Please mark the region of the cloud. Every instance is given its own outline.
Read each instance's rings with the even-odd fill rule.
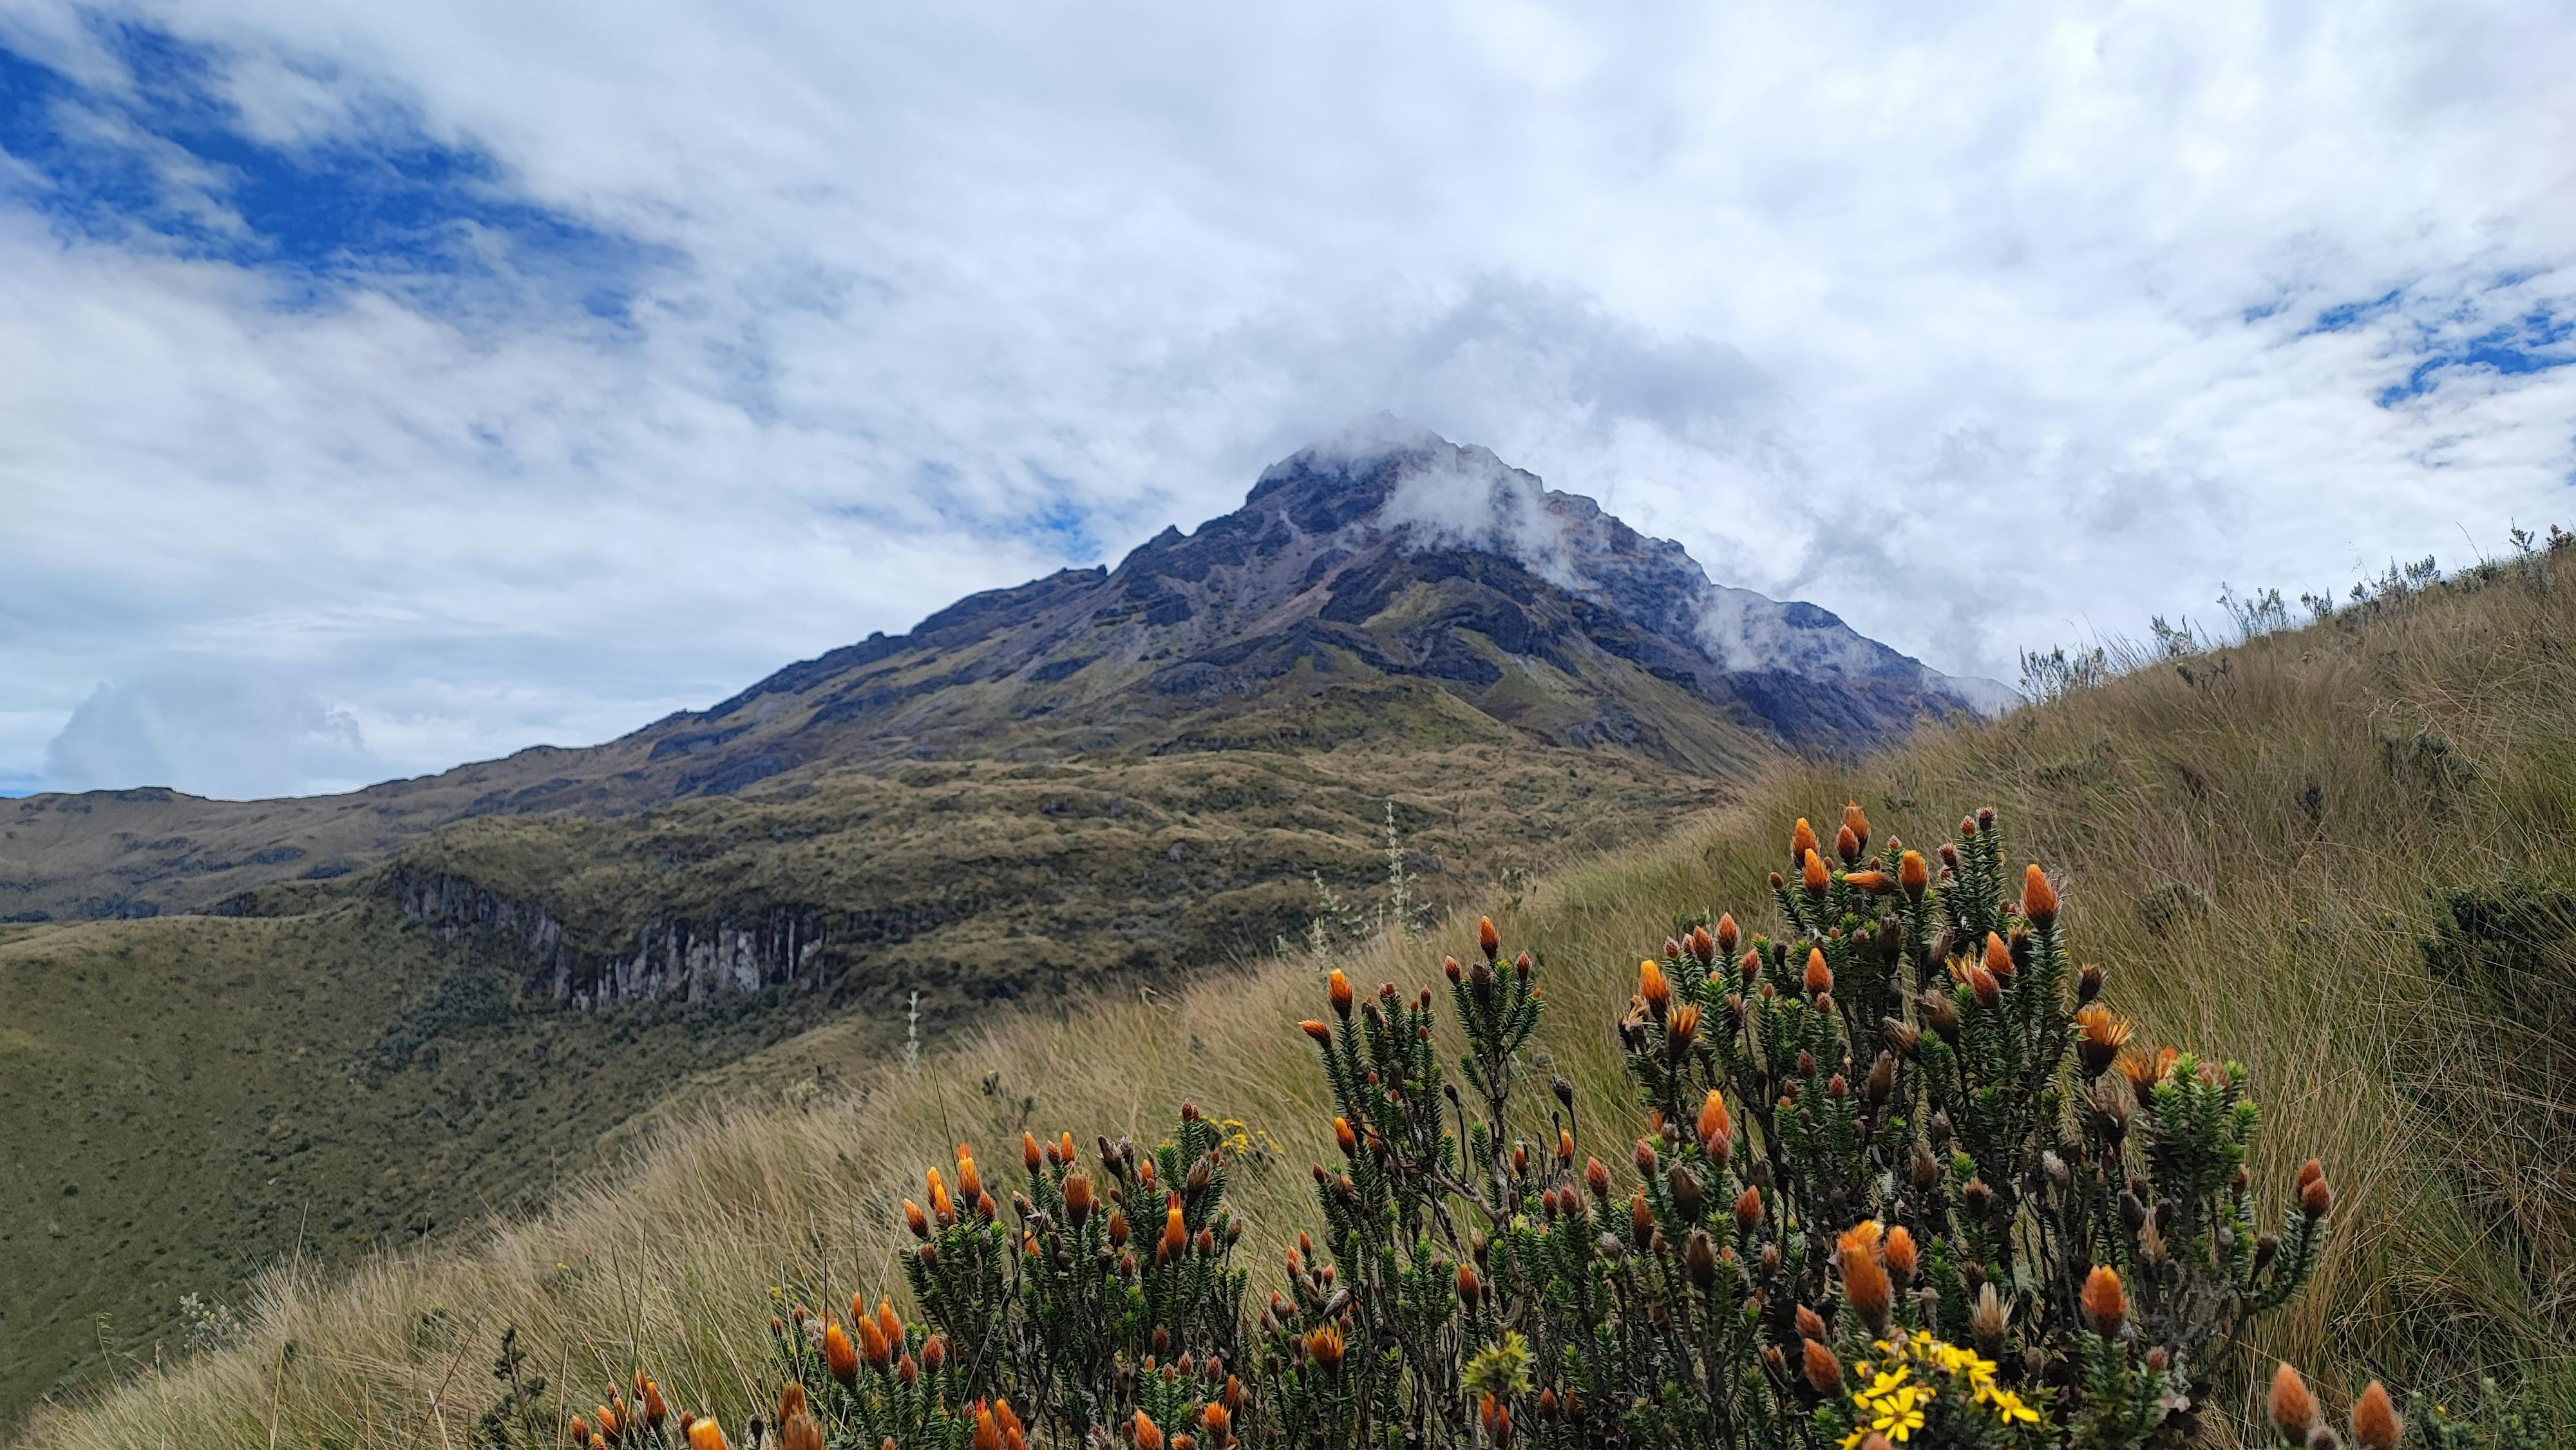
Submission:
[[[307,785],[347,788],[381,777],[384,765],[367,751],[357,720],[346,710],[332,707],[285,675],[212,664],[174,664],[150,675],[98,685],[45,747],[43,779],[51,789],[82,789],[187,782],[189,791],[233,800],[277,796]]]
[[[1108,5],[1016,16],[803,4],[368,5],[348,0],[33,0],[0,20],[0,679],[0,780],[26,777],[102,678],[144,678],[170,658],[283,674],[350,715],[387,771],[607,736],[983,588],[1098,559],[1234,506],[1262,467],[1352,418],[1391,408],[1683,543],[1718,581],[1809,600],[1945,671],[2009,675],[2015,648],[2212,606],[2219,584],[2321,588],[2377,564],[2568,516],[2576,389],[2564,333],[2576,296],[2576,22],[2550,2],[1904,7],[1301,7],[1269,13]]]

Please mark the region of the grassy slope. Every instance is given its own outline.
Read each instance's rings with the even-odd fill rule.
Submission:
[[[1683,909],[1755,908],[1789,819],[1857,796],[1885,831],[1934,841],[1963,807],[1995,803],[2016,841],[2067,875],[2068,921],[2081,955],[2112,966],[2111,1001],[2140,1018],[2145,1036],[2247,1061],[2269,1116],[2256,1181],[2279,1188],[2298,1157],[2323,1155],[2344,1197],[2318,1291],[2267,1343],[2340,1380],[2370,1371],[2412,1384],[2501,1365],[2576,1423],[2566,1350],[2576,1231],[2568,1212],[2568,1078],[2545,1071],[2552,1046],[2421,964],[2436,889],[2526,871],[2569,885],[2568,833],[2576,821],[2575,577],[2540,592],[2515,582],[2423,600],[2367,623],[2339,622],[2194,662],[2192,680],[2163,668],[1992,726],[1937,735],[1852,767],[1784,770],[1724,815],[1699,815],[1558,877],[1501,920],[1507,941],[1536,947],[1552,975],[1545,1049],[1599,1101],[1619,1092],[1608,1027],[1637,958]],[[1289,1024],[1319,1002],[1311,963],[1283,962],[1161,1000],[1105,1004],[1066,1023],[997,1015],[990,1034],[918,1075],[863,1076],[858,1092],[794,1109],[749,1108],[664,1132],[631,1164],[473,1247],[378,1259],[349,1280],[272,1280],[247,1342],[30,1424],[28,1446],[456,1444],[488,1394],[477,1373],[504,1325],[520,1325],[543,1368],[582,1390],[650,1365],[691,1405],[738,1409],[754,1390],[768,1285],[822,1298],[892,1284],[890,1199],[958,1138],[1001,1152],[1030,1098],[1036,1125],[1150,1134],[1182,1095],[1274,1135],[1284,1156],[1244,1176],[1255,1244],[1290,1231],[1306,1215],[1303,1164],[1325,1151],[1310,1051]],[[1424,981],[1464,931],[1379,946],[1358,966],[1362,980]],[[2574,985],[2563,942],[2541,956]]]
[[[374,1247],[532,1209],[565,1172],[593,1164],[601,1134],[645,1134],[681,1083],[687,1101],[867,1076],[904,1035],[903,1004],[918,989],[929,1040],[997,998],[1062,1006],[1064,994],[1167,981],[1180,965],[1255,961],[1314,910],[1313,870],[1346,887],[1380,874],[1381,810],[1394,799],[1434,901],[1483,894],[1500,873],[1542,865],[1552,852],[1711,798],[1712,786],[1631,760],[1535,748],[1436,691],[1421,690],[1361,720],[1309,722],[1364,740],[1329,756],[1230,751],[1033,765],[924,763],[885,778],[850,771],[768,794],[680,802],[637,818],[511,817],[463,822],[405,856],[413,869],[462,872],[510,896],[541,896],[587,947],[628,942],[643,916],[797,902],[916,918],[899,939],[850,944],[830,990],[574,1014],[509,999],[512,971],[401,923],[364,874],[291,890],[299,915],[0,927],[0,1205],[0,1423],[40,1395],[177,1342],[181,1294],[238,1297],[244,1279],[288,1254],[343,1269]],[[1413,750],[1368,748],[1369,729]]]

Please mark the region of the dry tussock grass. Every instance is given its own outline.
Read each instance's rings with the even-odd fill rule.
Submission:
[[[1859,799],[1882,831],[1930,843],[1966,808],[1997,805],[2015,850],[2061,871],[2078,955],[2111,966],[2110,998],[2153,1040],[2245,1061],[2268,1116],[2255,1182],[2285,1186],[2298,1158],[2322,1156],[2342,1194],[2318,1286],[2263,1347],[2317,1369],[2337,1401],[2371,1374],[2415,1385],[2494,1368],[2523,1381],[2560,1423],[2576,1423],[2566,1340],[2576,1252],[2568,1163],[2570,1096],[2547,1043],[2422,967],[2434,887],[2496,880],[2515,868],[2565,876],[2576,803],[2575,575],[2457,590],[2189,661],[2191,679],[2163,665],[1990,726],[1941,732],[1855,765],[1788,767],[1720,814],[1677,821],[1665,837],[1569,866],[1499,921],[1506,942],[1543,960],[1552,1010],[1539,1041],[1599,1109],[1624,1096],[1610,1024],[1636,966],[1685,912],[1726,908],[1757,921],[1792,818]],[[473,1248],[384,1260],[331,1282],[283,1271],[262,1289],[246,1344],[152,1372],[91,1403],[42,1410],[22,1434],[30,1448],[463,1445],[491,1389],[485,1368],[503,1326],[518,1324],[539,1368],[588,1404],[599,1387],[649,1367],[680,1405],[737,1411],[755,1397],[770,1287],[818,1303],[899,1288],[895,1200],[958,1140],[1004,1163],[1021,1127],[1156,1138],[1181,1098],[1275,1136],[1283,1156],[1237,1179],[1253,1243],[1282,1238],[1308,1219],[1306,1164],[1326,1153],[1325,1088],[1293,1020],[1319,1011],[1318,966],[1293,959],[1198,981],[1176,995],[1100,1005],[1059,1022],[1007,1019],[909,1077],[888,1065],[856,1096],[803,1107],[741,1106],[669,1127],[620,1172],[570,1191],[543,1220],[504,1227]],[[1360,983],[1428,984],[1444,949],[1466,955],[1473,921],[1419,942],[1385,941],[1345,964]]]

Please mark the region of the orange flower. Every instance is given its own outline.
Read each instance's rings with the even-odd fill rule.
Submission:
[[[1898,876],[1901,889],[1911,898],[1919,900],[1925,893],[1929,883],[1928,870],[1920,852],[1907,850],[1900,856]]]
[[[2150,1052],[2133,1050],[2122,1052],[2116,1064],[2129,1082],[2138,1101],[2143,1105],[2149,1103],[2151,1090],[2169,1076],[2179,1055],[2177,1049],[2165,1048]]]
[[[1989,932],[1983,950],[1982,964],[1999,979],[2011,976],[2016,969],[2008,947],[1999,935]]]
[[[1570,1165],[1574,1151],[1573,1140],[1569,1129],[1560,1126],[1557,1150],[1557,1156],[1561,1163]]]
[[[978,1400],[973,1411],[972,1450],[1003,1450],[1001,1432],[997,1421],[988,1403]]]
[[[2278,1367],[2268,1394],[2267,1407],[2271,1420],[2282,1437],[2291,1444],[2305,1444],[2318,1415],[2316,1402],[2298,1372],[2284,1361]]]
[[[2112,1066],[2131,1034],[2131,1026],[2119,1019],[2103,1004],[2094,1001],[2079,1009],[2073,1019],[2080,1033],[2077,1045],[2079,1062],[2087,1080],[2098,1078]]]
[[[966,1144],[960,1144],[956,1152],[958,1175],[958,1197],[970,1202],[982,1198],[983,1190],[971,1149]]]
[[[1067,1175],[1063,1187],[1063,1194],[1069,1224],[1078,1230],[1086,1221],[1093,1206],[1092,1184],[1086,1173],[1076,1171]]]
[[[889,1353],[901,1350],[905,1342],[905,1332],[903,1324],[888,1300],[881,1299],[876,1312],[876,1323],[880,1334],[889,1346]]]
[[[955,1223],[955,1213],[951,1199],[937,1167],[927,1170],[927,1184],[932,1214],[944,1228]]]
[[[2096,1266],[2088,1274],[2080,1291],[2079,1304],[2090,1326],[2105,1339],[2117,1338],[2125,1324],[2129,1310],[2127,1295],[2116,1272],[2106,1266]]]
[[[1738,1230],[1748,1235],[1758,1226],[1764,1214],[1764,1208],[1758,1189],[1748,1186],[1734,1203],[1733,1214]]]
[[[1650,959],[1641,959],[1639,996],[1654,1015],[1660,1019],[1669,1005],[1671,994],[1670,984],[1658,963]]]
[[[2353,1407],[2351,1415],[2351,1427],[2356,1441],[2368,1450],[2395,1450],[2403,1431],[2403,1422],[2396,1413],[2388,1393],[2379,1381],[2373,1379]]]
[[[1064,1164],[1071,1165],[1076,1159],[1076,1149],[1072,1134],[1067,1130],[1062,1133],[1058,1147],[1059,1156]]]
[[[1732,957],[1740,937],[1740,931],[1731,913],[1722,913],[1715,930],[1714,943],[1718,954]]]
[[[853,1325],[857,1339],[857,1347],[860,1357],[872,1367],[883,1368],[890,1360],[890,1351],[883,1335],[875,1321],[863,1312],[854,1314]]]
[[[2022,914],[2036,926],[2044,928],[2053,923],[2059,911],[2058,894],[2040,867],[2034,863],[2027,866],[2022,897]]]
[[[1803,1371],[1811,1387],[1820,1394],[1830,1394],[1841,1384],[1842,1368],[1836,1356],[1822,1344],[1811,1338],[1803,1340]]]
[[[727,1442],[717,1422],[712,1417],[692,1421],[687,1430],[689,1450],[728,1450]]]
[[[1200,1415],[1201,1423],[1211,1436],[1222,1441],[1230,1432],[1231,1412],[1221,1400],[1211,1402],[1204,1406]]]
[[[1823,895],[1830,883],[1830,874],[1821,857],[1811,849],[1805,856],[1801,869],[1801,885],[1811,895]]]
[[[1166,1262],[1176,1261],[1184,1254],[1188,1238],[1180,1194],[1175,1192],[1168,1195],[1166,1218],[1163,1235],[1158,1250],[1158,1256]]]
[[[1900,1288],[1914,1276],[1919,1266],[1919,1256],[1917,1246],[1909,1230],[1901,1225],[1892,1227],[1887,1231],[1882,1256],[1887,1269]]]
[[[1489,963],[1497,961],[1499,953],[1499,936],[1490,917],[1481,917],[1479,924],[1479,947]]]
[[[1896,890],[1896,881],[1883,871],[1869,870],[1848,872],[1844,878],[1846,884],[1854,889],[1875,895],[1886,895]]]
[[[831,1375],[846,1387],[855,1387],[858,1365],[857,1353],[850,1339],[836,1321],[826,1326],[823,1343],[823,1349],[826,1366]]]
[[[1358,1149],[1358,1139],[1346,1117],[1337,1116],[1334,1120],[1334,1131],[1338,1147],[1346,1156],[1355,1155]]]
[[[1853,832],[1860,846],[1865,849],[1871,834],[1870,822],[1856,802],[1847,802],[1843,809],[1841,821],[1842,828]]]
[[[1632,1191],[1630,1206],[1632,1238],[1640,1252],[1649,1249],[1652,1245],[1655,1233],[1655,1221],[1642,1189]]]
[[[1461,1260],[1456,1270],[1456,1290],[1463,1305],[1471,1311],[1476,1307],[1482,1296],[1482,1285],[1470,1263]]]
[[[1494,1395],[1488,1393],[1481,1396],[1479,1408],[1480,1421],[1487,1440],[1498,1450],[1503,1450],[1511,1443],[1511,1416],[1509,1408],[1499,1402]]]
[[[1322,1021],[1306,1020],[1299,1024],[1300,1028],[1318,1044],[1329,1047],[1332,1041],[1332,1029]]]
[[[1606,1199],[1611,1186],[1609,1172],[1597,1157],[1587,1159],[1584,1181],[1596,1197]]]
[[[801,1406],[797,1411],[780,1419],[779,1450],[824,1450],[824,1441],[819,1425]]]
[[[1033,1133],[1023,1130],[1023,1160],[1026,1171],[1033,1174],[1039,1171],[1043,1160],[1041,1148]]]
[[[1804,991],[1810,995],[1831,991],[1834,977],[1821,948],[1812,948],[1805,964],[1802,985]]]
[[[1339,968],[1331,971],[1328,980],[1328,998],[1332,1009],[1338,1017],[1347,1020],[1353,1008],[1354,994],[1348,978]]]
[[[1992,1009],[1999,1005],[2001,996],[2000,985],[1995,974],[1981,963],[1969,966],[1967,974],[1967,981],[1976,1002],[1985,1008]]]
[[[1731,1142],[1731,1120],[1722,1096],[1718,1090],[1710,1089],[1697,1120],[1698,1136],[1704,1151],[1712,1158],[1722,1160]]]
[[[1847,824],[1838,829],[1835,844],[1837,855],[1846,866],[1856,864],[1861,854],[1860,838]]]
[[[1672,1012],[1667,1022],[1667,1054],[1677,1060],[1688,1055],[1702,1015],[1701,1010],[1696,1004],[1684,1004]]]
[[[1329,1369],[1338,1365],[1344,1355],[1344,1341],[1340,1328],[1332,1323],[1316,1327],[1306,1336],[1305,1345],[1308,1354],[1319,1364]]]
[[[1875,1334],[1885,1336],[1890,1330],[1893,1300],[1891,1280],[1877,1253],[1881,1232],[1879,1223],[1871,1219],[1838,1236],[1837,1254],[1847,1300]]]
[[[2296,1180],[2301,1208],[2304,1215],[2313,1220],[2322,1219],[2329,1213],[2332,1203],[2332,1194],[2319,1162],[2311,1158],[2300,1170]]]
[[[1819,843],[1817,835],[1807,819],[1802,817],[1796,821],[1790,846],[1790,862],[1793,868],[1801,867],[1805,859],[1816,851]]]

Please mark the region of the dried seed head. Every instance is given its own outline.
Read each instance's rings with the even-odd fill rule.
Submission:
[[[2353,1406],[2350,1421],[2354,1441],[2370,1450],[2395,1450],[2403,1431],[2403,1422],[2395,1411],[2388,1393],[2379,1381],[2373,1379]]]
[[[1677,1161],[1666,1172],[1667,1188],[1676,1211],[1685,1222],[1697,1222],[1703,1206],[1703,1192],[1699,1179],[1688,1166]]]
[[[2080,1291],[2079,1304],[2091,1329],[2105,1339],[2116,1339],[2125,1325],[2129,1310],[2127,1295],[2116,1272],[2106,1266],[2096,1266],[2088,1274]]]
[[[1708,1234],[1703,1230],[1694,1228],[1685,1239],[1684,1262],[1685,1270],[1692,1284],[1704,1292],[1712,1288],[1716,1282],[1718,1262],[1715,1248]]]
[[[2078,979],[2077,996],[2079,1004],[2091,1002],[2099,996],[2105,984],[2107,970],[2097,963],[2088,963],[2081,968]]]
[[[2022,913],[2033,925],[2045,929],[2053,924],[2059,912],[2058,893],[2041,868],[2034,863],[2026,867],[2022,899]]]
[[[2008,1326],[2008,1314],[2002,1299],[1992,1282],[1980,1286],[1969,1312],[1969,1325],[1972,1337],[1982,1351],[1991,1357],[1998,1352]]]
[[[2272,1422],[2285,1441],[2295,1445],[2304,1444],[2318,1417],[2316,1401],[2298,1372],[2283,1361],[2276,1370],[2267,1399],[2267,1409]]]

